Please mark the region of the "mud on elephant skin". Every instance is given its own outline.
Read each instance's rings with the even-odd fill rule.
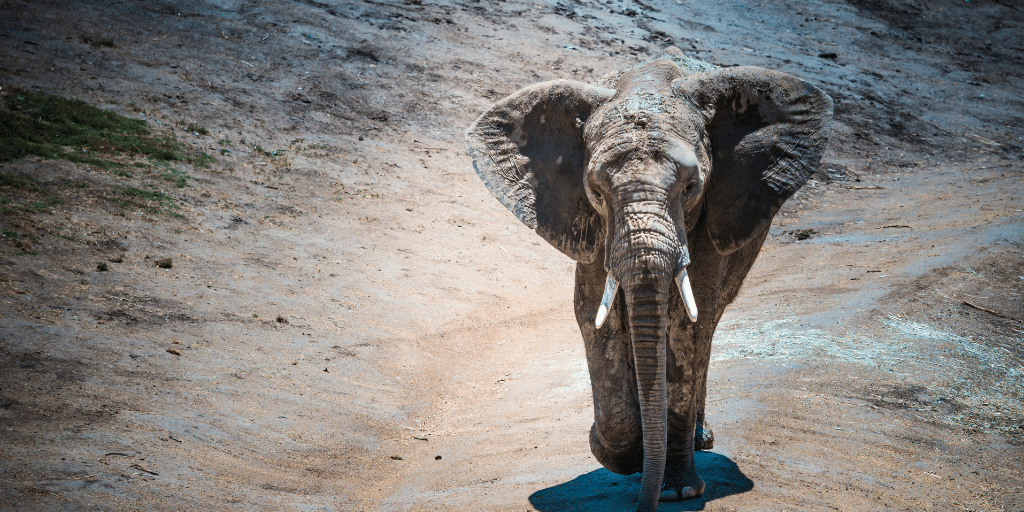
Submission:
[[[725,306],[732,302],[766,238],[772,218],[791,195],[805,183],[818,164],[828,139],[833,103],[824,92],[793,76],[752,66],[723,69],[687,57],[674,47],[656,59],[605,76],[595,86],[562,79],[526,87],[494,105],[467,130],[467,143],[477,174],[497,199],[556,248],[577,261],[575,311],[585,343],[593,393],[595,418],[590,437],[592,452],[607,469],[624,475],[642,471],[638,510],[656,510],[658,501],[701,496],[705,486],[694,465],[694,449],[709,448],[713,438],[703,419],[711,339]]]

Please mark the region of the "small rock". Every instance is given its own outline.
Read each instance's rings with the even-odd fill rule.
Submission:
[[[817,56],[820,58],[826,59],[835,60],[837,59],[837,55],[838,54],[829,52],[827,53],[821,53]]]
[[[177,356],[181,356],[183,354],[177,349],[172,347],[167,349],[166,352]]]

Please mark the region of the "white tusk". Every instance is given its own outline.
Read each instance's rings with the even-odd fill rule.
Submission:
[[[601,328],[607,317],[618,288],[618,284],[610,273],[608,273],[603,297],[598,311],[596,316],[595,323],[597,328]]]
[[[684,268],[676,278],[677,284],[684,302],[687,313],[692,322],[696,322],[698,314],[698,310],[695,301],[694,295],[688,277],[687,270]]]

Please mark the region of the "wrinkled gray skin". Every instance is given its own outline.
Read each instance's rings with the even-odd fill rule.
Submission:
[[[655,511],[659,502],[701,496],[705,487],[694,466],[694,450],[710,448],[714,438],[704,419],[706,381],[712,335],[726,305],[735,298],[766,237],[771,220],[787,198],[802,186],[819,162],[827,140],[832,113],[832,100],[818,89],[790,75],[754,67],[719,68],[686,57],[672,47],[658,59],[607,76],[596,86],[565,80],[537,84],[518,91],[484,113],[467,131],[467,142],[477,173],[495,197],[551,244],[577,261],[575,311],[585,343],[593,391],[595,418],[590,437],[592,453],[607,469],[624,475],[642,471],[638,511]],[[684,269],[689,273],[698,314],[695,322],[689,318],[675,280]],[[609,272],[619,286],[606,321],[598,328],[595,321]]]

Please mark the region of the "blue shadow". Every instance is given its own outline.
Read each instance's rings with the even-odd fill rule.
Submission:
[[[543,512],[620,512],[635,508],[641,475],[621,476],[602,468],[580,476],[570,481],[535,492],[528,499],[536,510]],[[659,504],[659,512],[692,511],[702,511],[708,502],[727,496],[747,492],[753,488],[753,482],[743,474],[731,459],[713,452],[701,451],[694,454],[698,473],[706,483],[705,493],[700,498],[677,502],[668,502]]]

